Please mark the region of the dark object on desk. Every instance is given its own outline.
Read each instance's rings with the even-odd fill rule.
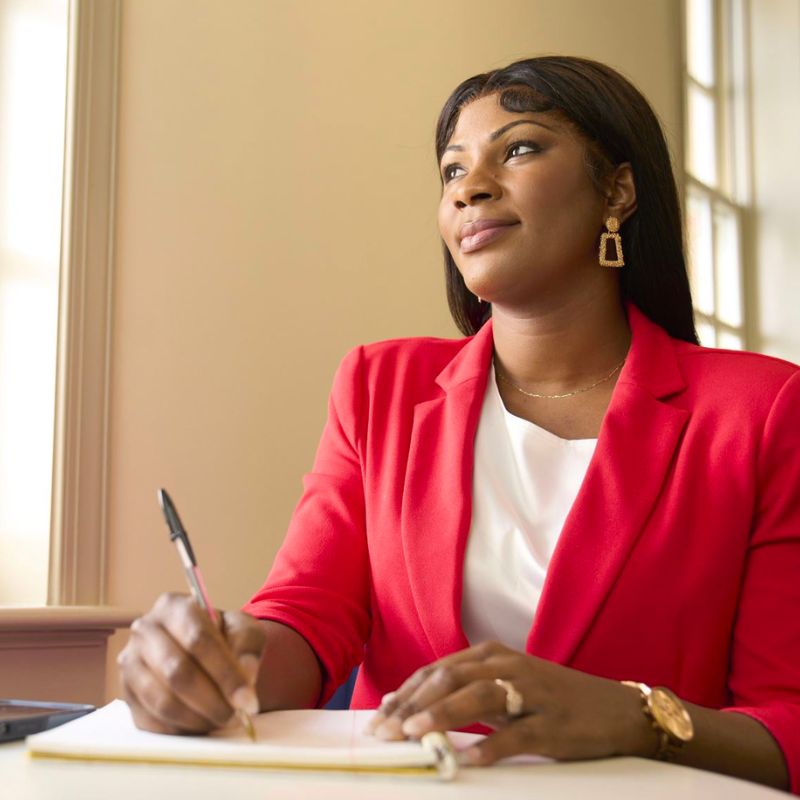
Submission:
[[[95,710],[95,706],[84,704],[40,702],[35,701],[0,699],[0,742],[16,740],[60,725]]]

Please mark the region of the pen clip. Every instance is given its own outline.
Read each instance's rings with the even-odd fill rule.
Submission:
[[[432,731],[423,735],[420,740],[421,745],[434,756],[436,768],[440,779],[447,781],[453,780],[458,772],[458,761],[455,750],[446,734],[438,731]]]

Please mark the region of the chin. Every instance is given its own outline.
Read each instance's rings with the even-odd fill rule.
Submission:
[[[471,264],[469,270],[462,270],[459,264],[457,265],[467,288],[471,292],[485,300],[497,290],[497,283],[496,276],[492,274],[495,270],[485,267],[481,268]]]

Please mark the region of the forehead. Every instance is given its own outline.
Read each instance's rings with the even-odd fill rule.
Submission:
[[[511,121],[529,120],[559,133],[568,131],[569,127],[558,112],[509,111],[500,104],[500,93],[495,93],[474,99],[461,109],[447,146],[458,145],[473,139],[484,139]]]

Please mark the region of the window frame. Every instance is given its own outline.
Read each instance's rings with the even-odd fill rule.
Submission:
[[[66,124],[61,246],[50,551],[47,605],[105,605],[107,598],[107,515],[109,436],[109,406],[116,181],[116,149],[121,1],[69,0]]]
[[[753,289],[754,281],[751,146],[749,117],[751,104],[749,83],[750,59],[748,30],[750,14],[749,0],[710,0],[712,7],[712,33],[714,52],[714,86],[710,89],[698,81],[689,73],[687,0],[682,3],[682,55],[684,134],[683,185],[684,207],[688,212],[690,194],[702,196],[708,201],[712,214],[712,244],[713,262],[711,272],[714,294],[714,308],[712,314],[694,307],[696,321],[713,329],[715,340],[713,345],[718,346],[720,334],[729,334],[739,338],[744,349],[752,349],[757,341],[754,326]],[[693,174],[688,167],[690,134],[689,87],[695,87],[711,98],[715,107],[716,158],[717,186],[711,186]],[[717,269],[718,249],[716,215],[726,211],[736,220],[740,299],[740,324],[733,325],[719,317],[720,283]],[[695,285],[694,266],[689,263],[690,277]]]

